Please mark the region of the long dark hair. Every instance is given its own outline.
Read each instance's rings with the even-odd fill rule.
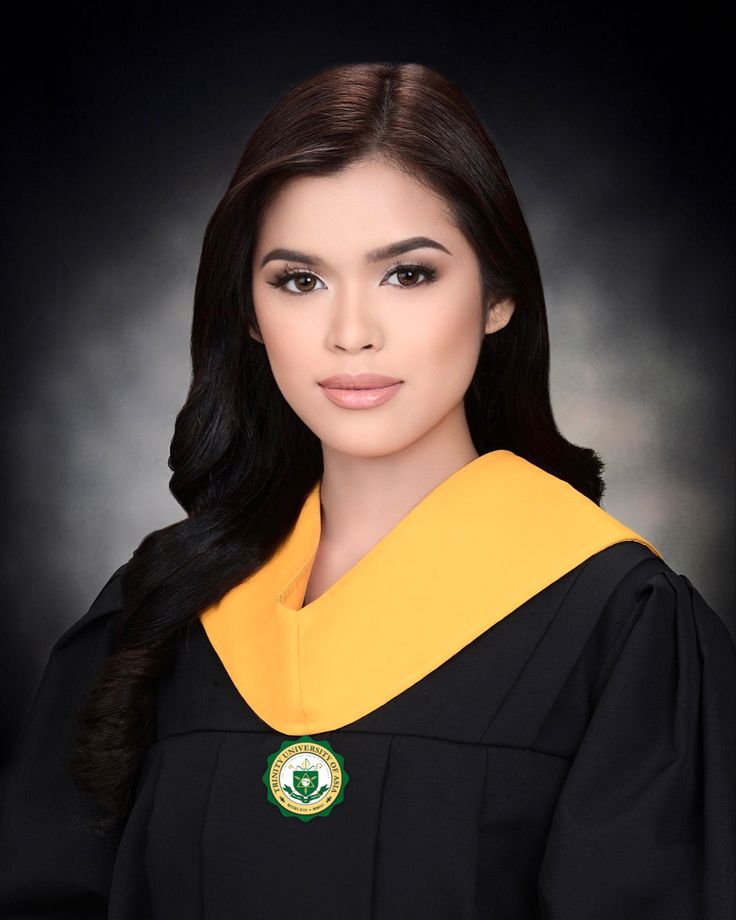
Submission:
[[[599,505],[603,494],[602,461],[593,450],[569,443],[556,428],[549,397],[549,340],[543,289],[534,248],[517,197],[494,144],[468,100],[451,81],[426,65],[378,63],[331,66],[294,87],[276,103],[250,137],[230,184],[207,224],[195,289],[191,343],[192,375],[187,399],[177,417],[169,456],[170,490],[188,517],[145,536],[125,568],[117,647],[104,662],[79,715],[72,767],[76,782],[99,802],[105,828],[124,824],[143,757],[154,736],[156,679],[170,668],[177,636],[197,621],[198,614],[263,565],[289,536],[305,499],[323,472],[321,445],[284,399],[272,375],[264,346],[247,333],[258,330],[251,293],[251,259],[262,214],[285,183],[297,176],[326,176],[364,159],[378,158],[414,176],[443,197],[479,259],[485,300],[512,297],[517,305],[507,326],[484,337],[477,368],[463,402],[477,453],[506,448],[564,480]]]

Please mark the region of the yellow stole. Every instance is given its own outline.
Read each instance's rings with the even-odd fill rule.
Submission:
[[[591,556],[620,541],[639,541],[661,556],[650,543],[565,482],[506,449],[480,455],[440,483],[323,594],[301,607],[321,534],[320,483],[310,493],[286,542],[264,566],[200,615],[207,636],[238,691],[260,718],[280,733],[299,736],[339,729],[376,709],[416,683],[518,607]]]

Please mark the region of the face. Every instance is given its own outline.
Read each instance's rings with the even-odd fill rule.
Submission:
[[[503,301],[484,311],[479,264],[472,248],[450,218],[446,203],[417,181],[382,161],[359,163],[328,177],[294,179],[281,190],[263,216],[252,262],[254,308],[261,334],[250,334],[265,347],[272,372],[285,399],[326,448],[355,456],[377,457],[405,449],[443,425],[456,436],[458,420],[466,424],[463,398],[475,371],[483,336],[502,328],[511,316],[514,302]],[[319,381],[336,374],[357,375],[368,371],[401,381],[386,401],[387,391],[368,393],[362,407],[351,407],[333,402]],[[377,251],[406,240],[414,240],[398,253]]]

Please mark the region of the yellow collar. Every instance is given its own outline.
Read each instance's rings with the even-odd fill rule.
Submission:
[[[507,450],[496,450],[477,457],[436,486],[401,521],[320,596],[301,608],[321,533],[320,482],[307,497],[294,528],[285,544],[264,566],[200,615],[208,637],[238,691],[260,718],[280,733],[299,736],[337,729],[367,715],[417,682],[522,604],[598,551],[621,541],[636,540],[661,555],[650,543],[562,480]]]

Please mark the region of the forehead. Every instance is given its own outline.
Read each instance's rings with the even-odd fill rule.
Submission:
[[[452,220],[447,203],[424,184],[396,168],[382,162],[371,162],[351,165],[338,173],[322,177],[298,177],[288,182],[267,208],[262,218],[257,248],[258,255],[273,246],[309,246],[314,250],[318,246],[336,253],[357,248],[362,252],[388,241],[417,235],[434,236],[444,233],[444,238],[456,241],[459,231]]]

